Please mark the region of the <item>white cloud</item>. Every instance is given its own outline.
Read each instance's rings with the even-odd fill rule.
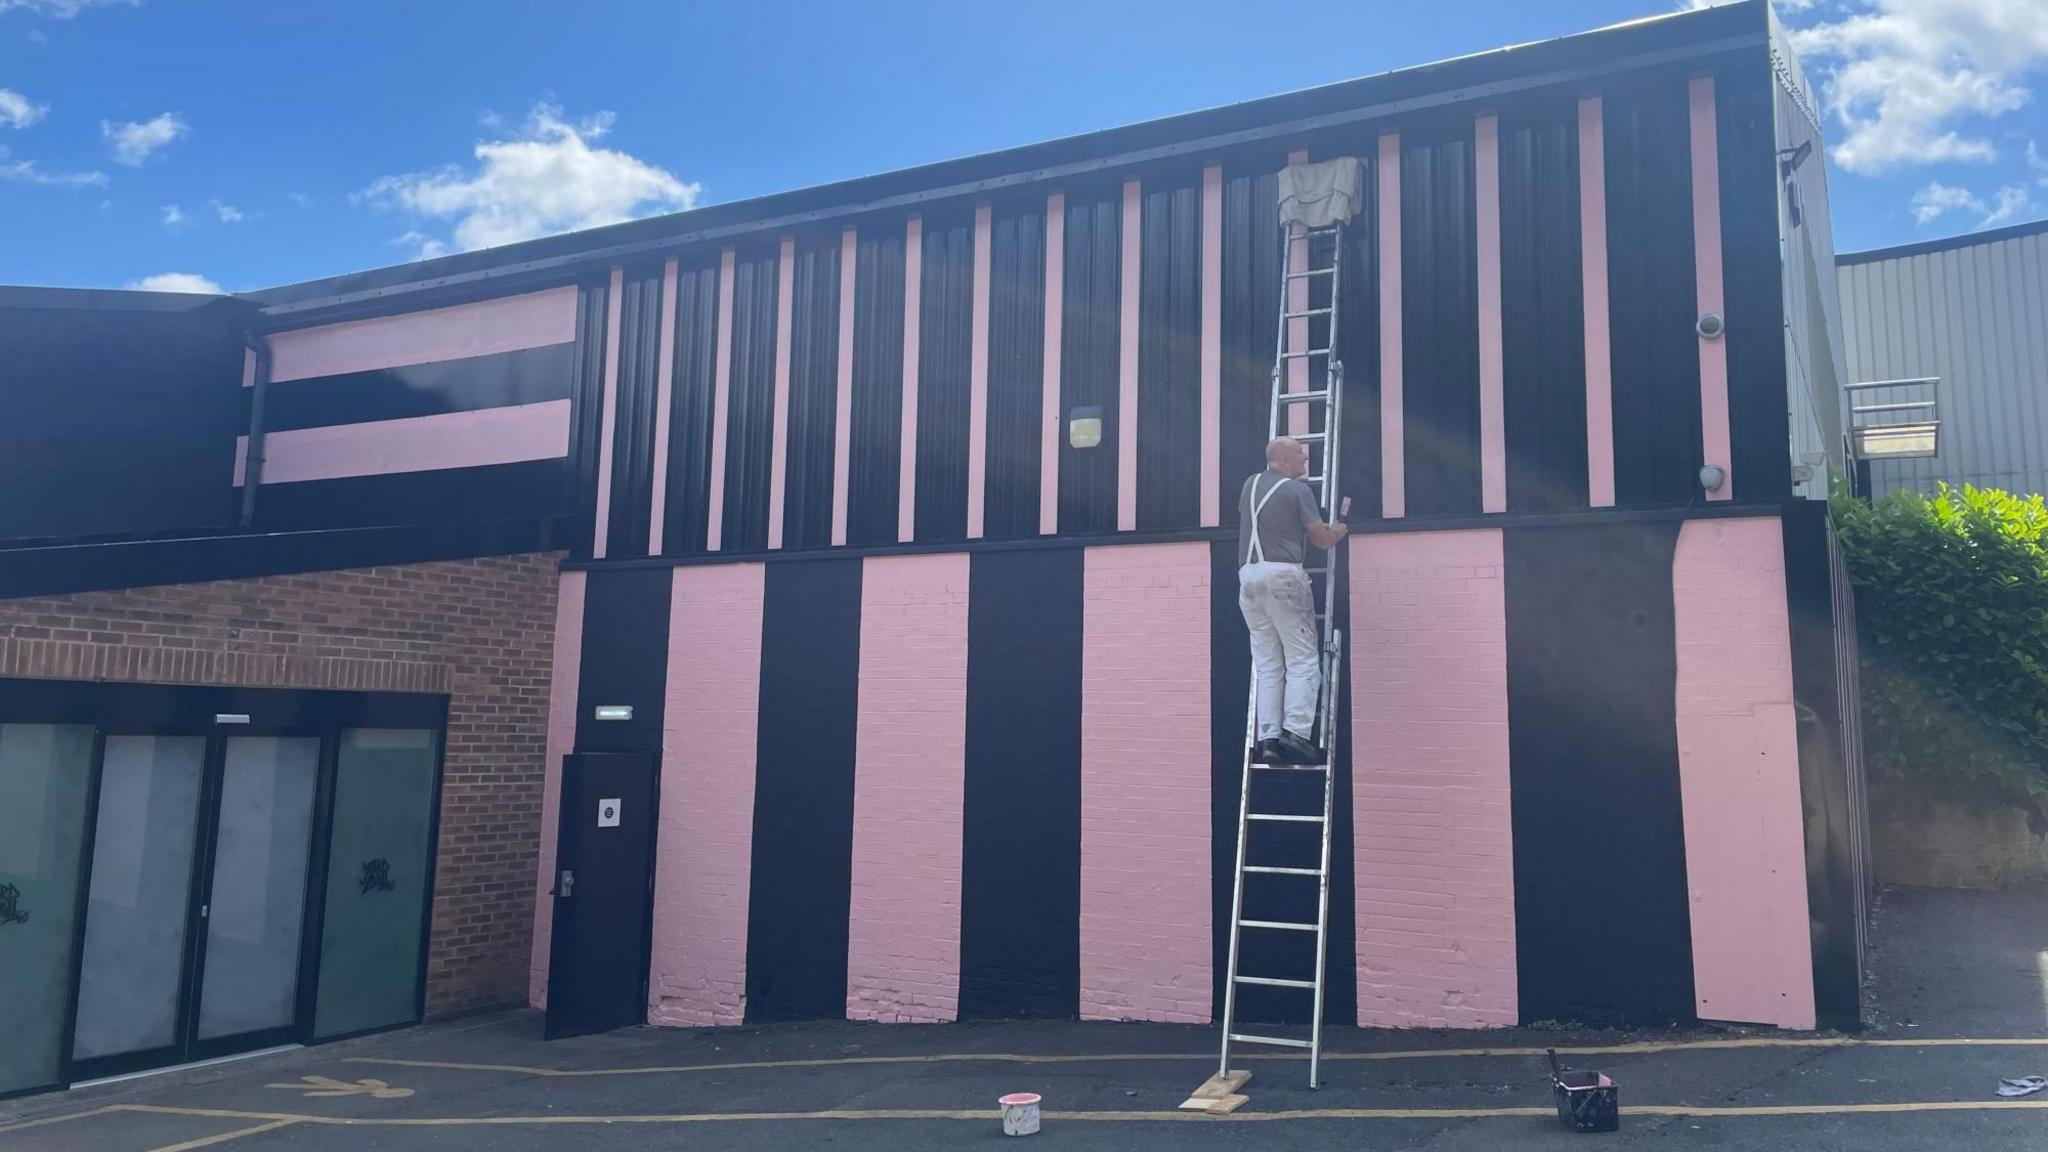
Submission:
[[[2040,214],[2040,207],[2033,202],[2028,189],[2023,184],[2009,184],[1998,189],[1993,206],[1978,224],[1979,228],[1990,228],[2035,217]]]
[[[104,187],[110,182],[105,174],[97,171],[71,172],[47,172],[38,168],[33,160],[10,161],[10,151],[4,146],[0,146],[0,181],[42,186],[74,188],[87,187]]]
[[[124,286],[129,290],[196,294],[225,294],[224,289],[217,283],[201,275],[183,272],[172,272],[152,275],[128,283]]]
[[[286,196],[301,209],[310,208],[313,203],[313,199],[309,194],[299,191],[289,191]]]
[[[47,105],[37,105],[21,94],[10,89],[0,88],[0,125],[20,129],[29,127],[45,117],[48,111]]]
[[[31,28],[26,35],[28,40],[39,45],[47,45],[49,42],[49,38],[45,32],[39,28]]]
[[[2034,142],[2029,139],[2026,151],[2026,161],[2029,169],[2035,173],[2035,183],[2048,188],[2048,158],[2044,158],[2039,152]]]
[[[390,241],[393,245],[414,249],[417,259],[432,259],[447,253],[447,242],[416,230],[410,230]]]
[[[426,220],[453,220],[452,245],[461,251],[496,246],[556,233],[612,224],[642,216],[694,207],[702,186],[680,180],[667,171],[624,152],[590,145],[609,131],[616,118],[607,111],[572,123],[556,105],[539,103],[516,138],[480,141],[474,146],[475,168],[452,165],[433,171],[387,176],[375,181],[356,197],[381,206],[400,209]],[[425,254],[429,237],[415,239]]]
[[[184,225],[188,220],[179,205],[175,204],[163,205],[161,211],[162,223],[167,227],[176,227]]]
[[[1933,182],[1916,192],[1911,200],[1917,223],[1924,225],[1951,211],[1964,210],[1981,213],[1985,210],[1981,200],[1966,189]]]
[[[234,206],[226,204],[217,199],[208,200],[209,206],[215,213],[222,223],[230,223],[242,221],[245,217],[243,212]]]
[[[122,5],[139,7],[142,0],[0,0],[0,13],[17,10],[59,19],[71,19],[87,8]]]
[[[1874,174],[1909,165],[1994,159],[1996,151],[1990,140],[1970,133],[1962,122],[1971,117],[1995,118],[2021,108],[2032,96],[2022,79],[2048,59],[2048,19],[2043,19],[2039,0],[1846,0],[1839,17],[1790,31],[1793,46],[1803,55],[1822,62],[1827,108],[1847,131],[1830,151],[1837,163],[1850,172]]]
[[[130,166],[140,166],[166,146],[189,133],[189,123],[177,112],[165,112],[146,121],[116,123],[102,120],[101,127],[103,136],[112,145],[115,161]]]

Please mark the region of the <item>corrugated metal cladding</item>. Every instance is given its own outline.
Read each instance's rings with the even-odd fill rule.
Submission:
[[[705,550],[710,486],[710,447],[715,385],[719,258],[713,253],[679,263],[672,373],[669,444],[670,454],[666,476],[663,549],[666,554],[694,554]]]
[[[1036,535],[1039,525],[1042,435],[1058,432],[1042,428],[1045,278],[1045,218],[1042,198],[1030,202],[997,206],[993,212],[990,261],[990,304],[984,533],[988,538],[1010,538]]]
[[[966,534],[974,252],[972,207],[925,215],[923,219],[917,405],[915,538],[921,541],[961,540]]]
[[[1138,396],[1137,526],[1141,531],[1195,527],[1200,521],[1201,388],[1200,383],[1201,291],[1201,173],[1197,171],[1170,178],[1151,178],[1143,185]]]
[[[655,412],[658,385],[663,271],[659,263],[649,267],[628,269],[623,279],[614,438],[607,554],[615,556],[639,556],[648,553]]]
[[[1463,115],[1452,122],[1403,131],[1401,142],[1401,239],[1405,482],[1409,515],[1468,514],[1480,512],[1478,309],[1472,121]]]
[[[1699,495],[1698,471],[1702,453],[1699,359],[1694,327],[1697,317],[1691,186],[1689,99],[1685,78],[1668,74],[1606,92],[1603,97],[1615,483],[1618,504],[1682,504]]]
[[[1117,514],[1120,318],[1121,194],[1119,186],[1069,190],[1066,203],[1061,409],[1068,420],[1078,407],[1099,410],[1103,438],[1097,447],[1077,450],[1064,440],[1061,446],[1059,527],[1064,535],[1115,531]]]
[[[762,550],[766,544],[773,424],[779,252],[772,242],[740,251],[734,269],[722,550]]]
[[[1586,507],[1588,500],[1583,279],[1581,265],[1581,197],[1576,103],[1562,100],[1503,113],[1499,127],[1503,393],[1508,476],[1507,493],[1510,511],[1543,511]]]
[[[1336,342],[1343,368],[1343,416],[1340,493],[1353,499],[1350,520],[1376,519],[1382,516],[1380,380],[1379,205],[1377,141],[1370,137],[1361,137],[1340,148],[1312,150],[1312,161],[1339,155],[1357,156],[1364,166],[1364,195],[1360,210],[1346,231],[1338,302],[1341,328]],[[1311,308],[1327,305],[1326,289],[1320,281],[1311,280]],[[1324,330],[1317,318],[1311,320],[1311,343],[1320,344]]]
[[[904,296],[905,232],[901,222],[863,227],[858,235],[856,264],[853,393],[849,487],[848,544],[867,545],[895,542],[897,534]]]
[[[1839,270],[1846,360],[1852,382],[1939,376],[1940,456],[1930,459],[1872,462],[1872,483],[1878,493],[1904,488],[1931,492],[1941,480],[2027,492],[2048,492],[2048,233],[2030,225],[2002,238],[1889,256],[1882,252],[1845,257]],[[1899,402],[1924,399],[1924,391],[1875,390],[1855,396],[1858,403]]]
[[[1268,435],[1268,409],[1280,304],[1281,240],[1278,219],[1276,170],[1285,158],[1262,158],[1225,170],[1223,216],[1220,419],[1220,505],[1225,523],[1236,524],[1236,504],[1245,478],[1263,468],[1263,447]]]
[[[574,463],[579,506],[587,509],[595,506],[601,438],[602,396],[610,278],[605,274],[580,286],[576,326],[573,395],[575,419],[570,456]]]
[[[1774,136],[1774,81],[1761,70],[1723,69],[1715,78],[1717,140],[1731,438],[1733,495],[1738,498],[1782,496],[1791,490],[1791,462],[1782,271],[1782,258],[1777,247],[1779,183],[1777,157],[1755,143]]]
[[[799,239],[794,256],[784,528],[784,544],[788,547],[822,547],[831,544],[837,403],[838,321],[841,241],[837,233]]]

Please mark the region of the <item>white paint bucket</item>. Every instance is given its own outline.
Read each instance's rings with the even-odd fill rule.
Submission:
[[[1003,1131],[1006,1136],[1023,1136],[1037,1133],[1040,1128],[1040,1096],[1032,1093],[1015,1093],[999,1098],[1002,1109]]]

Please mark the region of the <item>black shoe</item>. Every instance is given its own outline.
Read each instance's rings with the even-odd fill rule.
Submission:
[[[1324,753],[1308,740],[1290,731],[1284,731],[1274,742],[1283,758],[1282,762],[1300,766],[1322,765],[1325,761]]]
[[[1252,758],[1254,763],[1265,764],[1285,764],[1289,763],[1277,739],[1269,738],[1256,741]]]

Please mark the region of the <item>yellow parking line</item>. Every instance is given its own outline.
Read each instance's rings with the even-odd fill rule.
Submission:
[[[193,1116],[262,1119],[271,1123],[216,1138],[223,1139],[296,1123],[349,1127],[430,1127],[604,1125],[886,1120],[993,1121],[999,1116],[995,1109],[834,1109],[810,1111],[768,1112],[450,1117],[347,1117],[145,1105],[114,1105],[115,1110]],[[1330,1108],[1231,1113],[1222,1117],[1176,1111],[1049,1111],[1043,1115],[1048,1122],[1118,1122],[1259,1123],[1335,1119],[1378,1120],[1427,1120],[1528,1118],[1554,1115],[1549,1107],[1494,1107],[1490,1108]],[[1981,1100],[1754,1106],[1676,1105],[1627,1105],[1624,1115],[1711,1118],[1747,1118],[1980,1111],[2048,1111],[2048,1100]]]
[[[0,1134],[7,1134],[37,1127],[100,1115],[114,1110],[113,1106],[105,1106],[91,1110],[46,1117],[5,1126],[0,1126]]]
[[[815,1058],[586,1069],[366,1056],[348,1057],[345,1062],[462,1071],[497,1072],[545,1077],[598,1077],[901,1064],[975,1063],[1058,1064],[1213,1060],[1213,1053],[1169,1052],[1163,1053],[1056,1054],[973,1053]],[[1974,1038],[1870,1039],[1846,1037],[1751,1037],[1696,1041],[1652,1041],[1556,1048],[1560,1056],[1600,1056],[1781,1048],[1915,1047],[1924,1048],[1980,1046],[2048,1047],[2048,1038]],[[1444,1049],[1324,1053],[1323,1061],[1389,1061],[1419,1059],[1543,1056],[1547,1047],[1517,1046]],[[1303,1054],[1246,1054],[1245,1060],[1303,1060]]]
[[[283,1128],[301,1122],[296,1119],[281,1119],[255,1126],[186,1141],[153,1149],[149,1152],[189,1152],[193,1150],[220,1144],[237,1139]]]

